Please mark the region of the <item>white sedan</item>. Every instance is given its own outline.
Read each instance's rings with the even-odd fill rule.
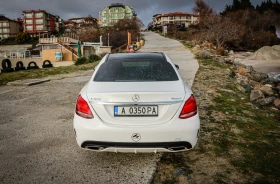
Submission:
[[[200,122],[196,102],[191,90],[181,78],[177,70],[178,66],[173,64],[169,57],[163,53],[121,53],[117,54],[108,54],[104,57],[96,68],[90,80],[83,88],[78,96],[74,118],[74,128],[78,145],[82,148],[89,150],[103,152],[131,152],[135,153],[142,152],[174,152],[190,150],[196,145],[198,138],[200,126]]]

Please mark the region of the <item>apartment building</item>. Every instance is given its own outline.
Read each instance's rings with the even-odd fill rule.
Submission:
[[[31,34],[32,35],[37,35],[41,33],[50,33],[59,32],[63,31],[63,20],[58,16],[53,15],[49,13],[44,10],[39,10],[41,9],[37,10],[24,10],[23,13],[24,16],[23,21],[23,27],[24,32],[27,32]]]
[[[85,27],[92,26],[96,26],[98,24],[98,20],[97,19],[90,16],[88,17],[74,18],[68,19],[70,20],[65,21],[65,26],[64,26],[67,31],[67,29],[71,30],[73,29],[77,30],[81,29]]]
[[[154,28],[157,27],[159,28],[165,25],[172,25],[172,24],[180,26],[187,27],[192,24],[196,24],[199,23],[199,15],[197,14],[191,14],[184,12],[171,12],[173,13],[163,14],[155,14],[153,17],[153,26]]]
[[[131,19],[135,17],[137,15],[132,7],[127,6],[121,3],[112,3],[111,5],[104,8],[100,13],[100,26],[104,27],[107,26],[112,26],[120,20],[125,19]]]
[[[8,18],[1,14],[0,15],[0,39],[11,37],[15,36],[21,32],[21,23],[15,20],[12,20]]]

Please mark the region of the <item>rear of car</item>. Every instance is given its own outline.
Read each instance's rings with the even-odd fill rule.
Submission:
[[[191,91],[185,84],[180,77],[173,63],[167,56],[162,53],[123,53],[121,54],[110,54],[105,56],[97,67],[91,79],[82,90],[79,95],[76,106],[76,112],[74,118],[74,127],[76,134],[76,139],[79,146],[83,148],[95,151],[122,152],[168,152],[183,151],[191,149],[196,145],[200,124],[196,103]]]

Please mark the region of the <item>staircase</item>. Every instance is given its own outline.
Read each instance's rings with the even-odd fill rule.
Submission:
[[[77,51],[73,49],[73,48],[65,44],[59,39],[57,39],[57,43],[61,46],[64,47],[64,48],[75,56],[78,57],[78,55]]]

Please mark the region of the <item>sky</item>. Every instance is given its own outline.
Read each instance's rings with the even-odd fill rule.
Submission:
[[[78,17],[82,17],[86,16],[91,15],[96,18],[100,17],[99,16],[99,11],[103,9],[112,3],[122,3],[131,7],[133,7],[139,19],[142,20],[146,27],[152,20],[152,15],[160,13],[166,13],[180,11],[184,12],[193,13],[192,8],[194,5],[194,0],[115,0],[117,1],[111,0],[0,0],[0,14],[5,14],[5,16],[14,19],[22,16],[22,10],[39,10],[37,9],[45,10],[49,13],[55,15],[59,15],[62,19],[66,20],[70,18]],[[227,4],[231,5],[234,0],[204,0],[217,12],[222,12]],[[264,0],[251,0],[251,3],[255,6]]]

